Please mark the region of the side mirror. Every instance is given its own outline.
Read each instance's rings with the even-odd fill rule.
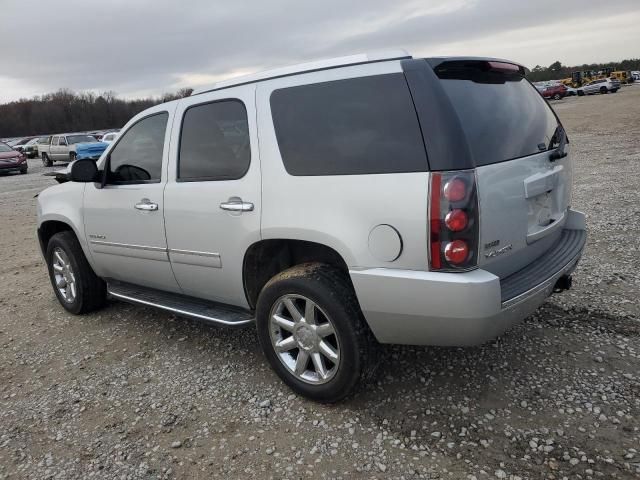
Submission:
[[[71,181],[85,183],[95,182],[99,181],[99,172],[95,161],[87,159],[88,160],[77,160],[71,165],[70,178]]]

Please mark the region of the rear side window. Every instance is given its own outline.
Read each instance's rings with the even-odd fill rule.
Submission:
[[[181,131],[178,170],[178,179],[182,181],[232,180],[242,178],[248,170],[250,163],[250,143],[247,113],[243,103],[238,100],[225,100],[191,107],[185,112]]]
[[[550,147],[558,121],[550,107],[533,86],[519,74],[510,74],[484,70],[483,66],[487,62],[447,62],[435,69],[436,73],[456,112],[463,129],[473,157],[475,165],[480,166],[518,158],[538,153]]]
[[[273,91],[270,101],[276,136],[285,168],[290,175],[300,176],[374,174],[427,171],[427,159],[414,106],[403,74],[386,74],[285,88]]]

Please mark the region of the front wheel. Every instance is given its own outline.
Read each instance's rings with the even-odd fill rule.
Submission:
[[[563,97],[559,94],[555,94],[553,97],[554,100],[559,100]]]
[[[62,306],[71,313],[78,314],[86,313],[97,309],[103,306],[106,300],[106,287],[104,282],[95,274],[90,266],[74,233],[70,231],[63,231],[52,236],[48,243],[45,256],[47,263],[50,279],[55,293]]]
[[[608,92],[607,88],[605,87],[601,87],[600,89],[600,93],[603,94],[607,94]]]
[[[273,277],[260,292],[256,312],[258,337],[264,353],[271,366],[282,380],[296,392],[313,400],[329,403],[339,401],[353,392],[360,379],[373,373],[375,341],[361,313],[352,287],[346,274],[335,268],[319,263],[309,263],[295,266]]]

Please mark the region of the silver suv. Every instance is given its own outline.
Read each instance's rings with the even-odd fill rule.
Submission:
[[[599,93],[603,94],[610,93],[615,93],[619,90],[621,85],[619,80],[614,78],[607,78],[603,79],[593,80],[577,90],[577,93],[579,96],[595,94]]]
[[[220,325],[241,326],[255,323],[263,352],[276,373],[296,392],[319,401],[337,401],[351,392],[360,379],[371,373],[378,362],[377,343],[462,346],[485,343],[534,311],[552,291],[566,289],[585,244],[585,216],[571,209],[572,168],[567,137],[553,110],[525,78],[523,66],[503,60],[471,58],[414,58],[400,52],[384,55],[358,55],[275,70],[213,85],[186,98],[149,108],[132,119],[98,161],[75,161],[70,170],[69,181],[43,191],[38,197],[38,235],[55,294],[65,309],[79,315],[102,307],[108,296]]]

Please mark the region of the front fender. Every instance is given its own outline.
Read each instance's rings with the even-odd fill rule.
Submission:
[[[46,222],[60,222],[69,226],[77,237],[85,255],[91,266],[94,267],[93,262],[86,238],[85,234],[83,216],[83,201],[84,191],[86,184],[82,183],[67,182],[50,187],[41,192],[37,198],[37,223],[39,231]]]

